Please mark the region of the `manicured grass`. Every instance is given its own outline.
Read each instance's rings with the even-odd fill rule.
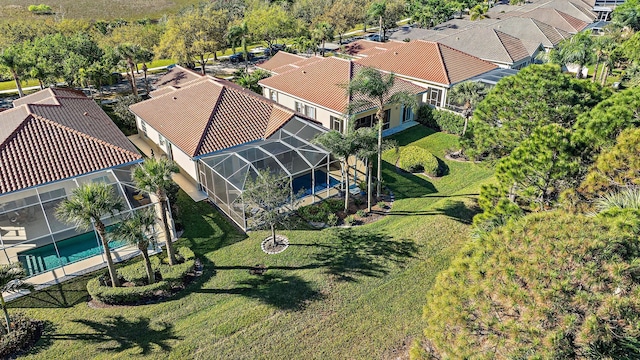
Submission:
[[[55,12],[64,14],[64,18],[69,19],[80,19],[91,20],[114,19],[121,18],[126,19],[159,18],[165,14],[171,14],[188,5],[197,4],[199,0],[99,0],[89,1],[85,0],[81,1],[75,0],[49,0],[45,3],[50,6]],[[4,14],[5,12],[13,17],[20,17],[26,19],[36,18],[45,16],[33,15],[27,11],[29,5],[36,4],[36,2],[29,0],[3,0],[0,6],[0,14]]]
[[[390,358],[406,353],[406,345],[422,331],[421,317],[425,294],[432,285],[437,273],[447,267],[452,257],[467,239],[470,221],[475,212],[474,199],[481,184],[491,180],[491,170],[474,164],[447,162],[450,174],[435,180],[399,172],[389,163],[384,164],[385,182],[398,196],[390,215],[371,225],[348,229],[329,229],[318,231],[292,228],[282,232],[290,238],[291,246],[279,255],[266,255],[259,248],[260,241],[267,236],[266,232],[255,232],[246,237],[227,222],[207,203],[194,203],[181,193],[180,198],[181,215],[186,231],[179,243],[190,247],[204,262],[204,273],[182,293],[163,303],[134,307],[91,309],[86,304],[85,278],[48,289],[10,304],[31,316],[48,322],[46,334],[28,358],[96,358],[101,359],[142,357],[146,358],[197,359],[221,358],[238,359],[357,359]],[[455,146],[456,137],[417,127],[396,136],[401,145],[413,144],[425,147],[437,156],[442,156],[444,148]],[[249,275],[248,268],[262,263],[270,268],[263,276]]]
[[[9,80],[7,81],[0,82],[0,91],[7,90],[16,89],[17,94],[17,90],[16,85],[14,80]],[[24,89],[25,88],[33,86],[38,86],[39,82],[36,80],[31,79],[26,81],[21,81],[21,85]]]

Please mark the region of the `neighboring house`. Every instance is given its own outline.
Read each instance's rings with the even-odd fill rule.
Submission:
[[[318,121],[324,126],[331,129],[341,131],[345,130],[345,113],[348,107],[354,100],[347,97],[346,87],[362,66],[354,61],[335,57],[317,58],[317,60],[307,64],[278,74],[262,80],[258,83],[263,87],[265,97],[269,98],[287,107]],[[388,130],[386,134],[413,124],[413,115],[410,109],[397,106],[388,106],[383,129]],[[375,108],[359,109],[353,116],[356,128],[375,124]],[[398,77],[395,81],[393,92],[401,91],[408,91],[415,94],[418,99],[427,89]]]
[[[259,170],[268,169],[291,178],[292,196],[302,196],[305,203],[311,203],[336,194],[342,181],[339,162],[331,158],[329,152],[310,142],[316,135],[327,130],[309,118],[230,82],[207,76],[202,76],[187,83],[181,83],[179,88],[172,86],[158,89],[153,98],[133,105],[129,109],[135,114],[139,132],[178,164],[182,172],[205,192],[211,201],[243,229],[253,228],[250,215],[258,210],[249,208],[240,199],[247,179],[255,178]],[[174,77],[173,71],[183,71],[178,67],[163,77]]]
[[[541,7],[524,13],[519,17],[526,18],[530,18],[544,23],[571,34],[575,34],[583,30],[590,23],[579,19],[553,8],[545,8]]]
[[[354,60],[354,62],[361,65],[375,68],[388,73],[395,73],[398,77],[427,88],[422,97],[422,102],[438,107],[445,107],[447,103],[447,92],[454,85],[497,68],[494,64],[440,43],[420,40],[400,44],[388,50],[369,56]]]
[[[490,62],[502,68],[508,68],[519,69],[534,62],[537,55],[540,51],[544,51],[541,42],[522,41],[518,38],[495,29],[489,28],[477,28],[463,31],[451,36],[441,38],[438,42],[442,43],[456,49]]]
[[[343,54],[355,57],[369,56],[377,53],[382,52],[403,44],[403,42],[399,41],[392,40],[384,43],[367,40],[358,40],[345,45],[342,51]]]
[[[281,51],[280,51],[268,60],[255,66],[258,68],[267,71],[272,74],[277,74],[292,70],[311,63],[322,60],[322,57],[306,57]]]
[[[14,101],[14,108],[0,112],[0,208],[0,264],[22,262],[29,276],[39,275],[30,281],[39,284],[64,277],[104,263],[101,244],[94,231],[82,232],[75,229],[74,225],[61,222],[55,217],[55,210],[60,202],[70,196],[74,189],[85,183],[104,182],[111,184],[117,196],[121,197],[125,205],[125,213],[139,208],[153,205],[149,197],[136,194],[137,190],[131,186],[130,168],[143,161],[141,155],[93,99],[87,98],[82,92],[68,89],[48,88]],[[119,260],[126,256],[126,248],[115,251]],[[119,218],[106,218],[105,223],[111,226]],[[122,242],[112,242],[114,247],[122,246]]]
[[[492,28],[508,34],[525,41],[536,43],[541,43],[547,52],[556,47],[562,41],[572,36],[569,32],[559,29],[536,19],[520,17],[512,17],[493,24]]]

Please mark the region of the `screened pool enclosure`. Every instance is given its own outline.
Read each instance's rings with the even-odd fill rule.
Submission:
[[[111,186],[115,195],[123,200],[125,210],[118,215],[105,217],[103,220],[108,229],[130,213],[155,204],[149,196],[141,193],[131,185],[130,167],[105,170],[36,187],[0,195],[0,244],[2,248],[0,255],[0,263],[10,263],[21,262],[29,276],[32,276],[55,270],[58,277],[77,272],[83,268],[78,263],[91,258],[91,263],[86,263],[87,267],[98,265],[105,261],[103,254],[103,247],[95,231],[78,231],[73,225],[62,222],[56,218],[55,213],[58,204],[71,195],[73,190],[86,183],[103,182]],[[115,249],[126,244],[114,238],[109,247]],[[162,226],[156,226],[160,231]]]
[[[255,179],[259,172],[266,169],[273,173],[281,175],[290,179],[292,197],[300,198],[299,204],[309,204],[337,194],[339,188],[343,182],[339,161],[332,158],[328,151],[313,143],[312,139],[318,134],[325,132],[322,128],[306,121],[294,118],[268,138],[201,157],[198,163],[200,182],[203,189],[218,207],[243,229],[249,229],[256,226],[251,220],[251,213],[258,210],[249,208],[243,203],[241,195],[249,179]]]

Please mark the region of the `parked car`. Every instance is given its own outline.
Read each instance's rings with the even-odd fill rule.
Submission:
[[[287,47],[286,46],[285,44],[272,44],[271,47],[266,48],[264,51],[264,55],[266,56],[270,56],[275,55],[278,51],[283,50]]]
[[[365,37],[366,40],[374,41],[378,42],[382,42],[379,34],[370,34]],[[388,40],[387,36],[386,38],[385,36],[385,40]]]
[[[240,53],[235,53],[229,56],[229,61],[232,62],[240,62],[245,60],[244,57],[244,53],[242,52],[238,52]],[[255,59],[255,57],[253,53],[248,53],[248,57],[249,61],[251,61]]]

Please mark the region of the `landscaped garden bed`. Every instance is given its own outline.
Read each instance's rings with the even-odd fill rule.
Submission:
[[[5,328],[4,331],[0,330],[0,359],[7,359],[14,358],[32,347],[41,337],[43,329],[43,322],[33,320],[27,317],[23,314],[18,313],[11,316],[11,332],[7,334]]]
[[[366,195],[359,194],[350,196],[348,210],[344,211],[344,198],[340,197],[336,197],[330,198],[318,203],[302,207],[297,210],[297,214],[303,219],[307,221],[315,227],[336,226],[343,225],[348,226],[368,224],[376,221],[384,217],[391,207],[393,202],[392,197],[388,191],[377,200],[374,196],[374,201],[372,205],[371,212],[367,212],[367,199]]]
[[[87,290],[92,298],[91,303],[92,307],[102,307],[106,305],[138,305],[156,302],[173,294],[183,289],[188,282],[195,276],[196,259],[194,253],[186,247],[178,248],[178,264],[171,266],[162,262],[159,257],[151,258],[152,267],[154,271],[156,282],[149,285],[143,262],[138,262],[118,269],[118,275],[123,286],[119,287],[112,287],[109,278],[108,274],[90,280],[87,284]]]

